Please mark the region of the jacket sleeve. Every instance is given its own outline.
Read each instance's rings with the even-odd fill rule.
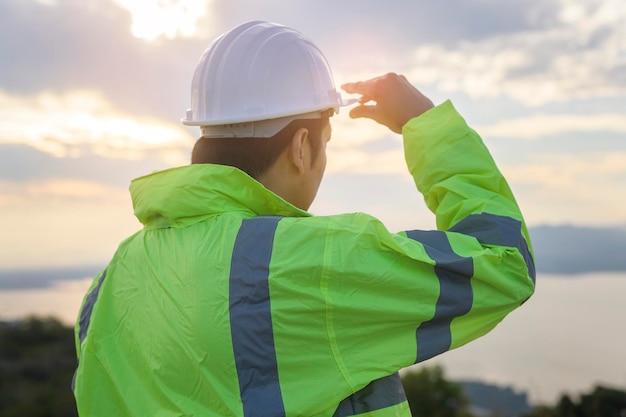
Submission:
[[[449,101],[408,122],[403,131],[406,161],[417,187],[436,216],[438,231],[408,231],[391,235],[378,220],[363,214],[350,214],[331,218],[326,231],[325,253],[320,288],[326,303],[326,330],[336,363],[347,383],[356,390],[368,382],[462,345],[487,333],[511,311],[523,303],[534,291],[535,271],[529,239],[520,211],[508,186],[477,133],[469,128]]]

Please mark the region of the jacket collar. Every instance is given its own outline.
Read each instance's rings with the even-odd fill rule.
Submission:
[[[209,164],[196,164],[158,171],[131,181],[130,190],[135,215],[146,228],[184,227],[218,214],[236,212],[241,212],[242,217],[252,217],[262,215],[276,215],[294,217],[303,217],[312,215],[294,206],[269,190],[242,171],[234,167]]]

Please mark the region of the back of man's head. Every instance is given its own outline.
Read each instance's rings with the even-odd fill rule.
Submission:
[[[216,164],[232,166],[238,168],[257,180],[269,169],[290,144],[295,133],[302,128],[307,129],[311,144],[313,160],[317,158],[323,146],[322,133],[325,126],[329,124],[329,115],[316,119],[295,119],[273,136],[269,138],[214,138],[202,137],[198,139],[193,149],[191,159],[191,164]]]

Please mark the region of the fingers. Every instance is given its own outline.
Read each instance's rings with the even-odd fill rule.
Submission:
[[[391,76],[396,76],[396,74],[388,73],[388,74],[370,79],[369,80],[349,83],[345,83],[340,87],[349,94],[360,94],[364,96],[370,96],[375,95],[376,90],[376,86],[383,80]]]
[[[341,85],[341,88],[345,91],[350,94],[362,94],[360,91],[360,82],[353,82],[351,83],[346,83]]]
[[[382,76],[363,81],[343,84],[342,89],[351,94],[361,94],[360,105],[350,112],[350,116],[354,118],[361,117],[369,118],[388,127],[395,132],[401,132],[402,127],[411,119],[418,116],[434,106],[432,102],[408,82],[406,77],[393,73],[389,73]],[[370,101],[374,102],[367,105]]]
[[[360,81],[358,82],[346,83],[341,86],[343,90],[350,94],[354,94],[369,95],[370,91],[370,82],[366,81]]]
[[[375,119],[376,111],[376,107],[374,106],[369,106],[361,105],[356,107],[355,107],[351,110],[349,114],[351,118],[368,118]]]
[[[373,120],[381,124],[386,126],[394,132],[397,133],[401,133],[402,129],[402,125],[398,124],[376,105],[359,105],[351,110],[349,114],[351,118],[368,118]]]
[[[359,101],[360,104],[364,104],[369,102],[375,99],[366,95],[362,95]]]

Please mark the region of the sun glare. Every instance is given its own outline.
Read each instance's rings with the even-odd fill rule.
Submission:
[[[198,21],[207,14],[211,0],[113,0],[119,5],[129,11],[132,17],[132,24],[131,31],[135,37],[149,41],[153,41],[161,37],[172,39],[179,37],[192,37],[196,35]]]

